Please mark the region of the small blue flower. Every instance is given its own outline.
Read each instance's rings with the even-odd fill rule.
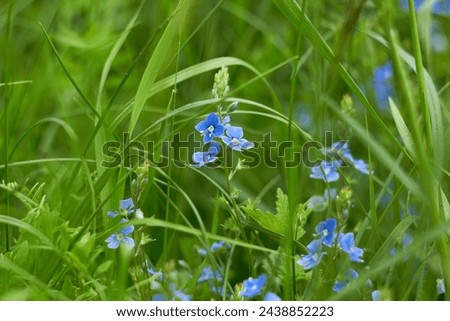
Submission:
[[[269,291],[269,292],[266,293],[264,297],[263,301],[282,301],[282,300],[279,296],[274,293]]]
[[[320,263],[322,257],[325,253],[323,252],[319,253],[322,247],[322,241],[320,240],[312,240],[307,246],[308,252],[310,252],[306,255],[303,255],[296,263],[302,266],[303,266],[305,270],[311,269]]]
[[[337,226],[337,220],[334,218],[330,218],[325,221],[323,221],[318,224],[315,229],[316,231],[321,237],[323,244],[331,248],[336,237],[335,230]]]
[[[338,180],[339,178],[339,173],[337,172],[337,168],[335,164],[333,162],[329,161],[322,161],[320,165],[315,165],[317,166],[312,167],[310,176],[308,177],[315,179],[322,179],[326,182],[333,182]]]
[[[355,246],[354,238],[354,234],[350,232],[351,233],[345,233],[347,234],[340,233],[338,239],[339,246],[340,246],[342,250],[348,254],[351,261],[356,262],[363,262],[363,260],[361,257],[363,254],[364,250]]]
[[[230,126],[230,116],[228,115],[226,116],[225,116],[222,120],[221,124],[223,125],[225,130]]]
[[[336,280],[334,285],[333,287],[333,291],[338,292],[339,292],[345,287],[346,287],[349,282],[353,280],[358,278],[359,274],[354,270],[353,269],[349,269],[345,274],[344,277],[344,281],[342,281]]]
[[[164,295],[160,294],[156,294],[152,296],[152,301],[167,301],[166,297]]]
[[[243,281],[243,288],[239,293],[242,297],[247,298],[252,298],[258,295],[262,292],[263,287],[265,286],[266,280],[267,278],[265,274],[261,274],[258,278],[255,279],[251,277]]]
[[[385,109],[389,106],[388,97],[394,97],[394,88],[392,84],[393,74],[392,64],[389,60],[385,65],[375,68],[374,72],[373,81],[373,85],[377,102],[380,108]]]
[[[313,195],[308,201],[308,208],[309,208],[313,211],[318,212],[322,212],[326,209],[328,204],[323,196],[315,195]]]
[[[185,294],[182,290],[179,290],[174,287],[176,286],[172,284],[171,287],[172,292],[173,290],[173,296],[174,300],[179,301],[190,301],[192,296],[190,295]]]
[[[381,301],[381,291],[379,290],[375,290],[371,293],[372,296],[372,300],[375,301]]]
[[[211,245],[210,250],[212,252],[216,252],[222,250],[222,249],[229,250],[231,249],[231,245],[228,243],[224,241],[216,241]]]
[[[441,14],[446,15],[450,14],[450,1],[448,0],[440,0],[436,2],[435,2],[432,8],[432,12],[437,14]]]
[[[318,212],[322,212],[328,207],[328,203],[332,200],[336,198],[336,190],[337,189],[334,188],[330,189],[325,189],[324,192],[323,196],[315,195],[314,195],[309,199],[308,204],[308,208],[309,208],[313,211]]]
[[[163,277],[163,273],[160,271],[156,271],[152,269],[154,268],[149,267],[147,270],[147,271],[150,275],[155,276],[155,280],[161,281]]]
[[[131,249],[135,246],[135,243],[133,239],[127,236],[130,234],[134,231],[134,227],[133,225],[129,225],[129,226],[124,227],[121,231],[112,235],[105,240],[108,244],[108,248],[115,249],[117,249],[122,243],[126,246]],[[121,220],[122,224],[127,222],[126,218]]]
[[[215,281],[219,282],[223,281],[222,275],[220,271],[218,269],[213,272],[212,268],[208,266],[203,269],[201,274],[198,280],[199,283],[207,281]]]
[[[113,218],[119,215],[121,215],[125,217],[127,217],[131,214],[134,213],[134,204],[132,198],[127,198],[129,199],[120,200],[119,210],[117,211],[108,211],[107,215]]]
[[[402,237],[401,242],[402,247],[405,248],[409,246],[412,242],[413,240],[412,236],[408,233],[405,233]],[[393,247],[390,252],[390,255],[394,255],[396,252],[396,247]]]
[[[211,141],[210,144],[209,150],[206,152],[195,152],[192,157],[194,164],[191,166],[197,167],[201,167],[208,163],[209,163],[213,162],[217,160],[217,156],[220,151],[220,144],[214,141]]]
[[[206,119],[198,123],[194,128],[202,134],[204,143],[207,143],[211,141],[213,137],[219,137],[223,135],[224,131],[224,125],[222,124],[220,119],[218,115],[214,113],[210,113],[206,118]]]
[[[210,251],[213,253],[218,252],[224,250],[228,251],[231,249],[231,245],[228,243],[224,241],[215,241],[210,247]],[[199,250],[198,248],[198,253],[202,256],[206,256],[207,254],[207,250],[202,248],[200,248]]]
[[[240,127],[228,125],[226,129],[226,136],[221,137],[223,142],[232,149],[237,151],[246,150],[254,147],[254,146],[253,142],[250,142],[243,138],[243,129]]]
[[[362,173],[368,175],[369,173],[368,164],[366,163],[361,159],[355,159],[357,160],[353,160],[353,164],[354,168],[361,172]]]
[[[351,153],[348,142],[344,141],[339,141],[339,142],[332,144],[332,146],[326,149],[326,154],[331,154],[336,160],[334,164],[338,164],[340,168],[341,166],[346,166],[345,162],[349,163],[356,169],[364,174],[369,174],[368,165],[361,159],[354,159]]]

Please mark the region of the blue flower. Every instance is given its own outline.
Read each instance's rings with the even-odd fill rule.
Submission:
[[[402,237],[401,242],[402,247],[405,248],[409,246],[412,242],[413,240],[412,236],[408,233],[405,233]],[[394,255],[396,252],[396,247],[393,247],[390,252],[390,255]]]
[[[264,297],[263,301],[282,301],[280,297],[274,293],[269,291],[269,292],[266,293]]]
[[[203,269],[201,274],[198,280],[199,283],[207,281],[216,281],[220,282],[223,281],[222,275],[220,271],[218,269],[213,272],[212,268],[208,266]]]
[[[320,240],[312,240],[307,246],[308,251],[309,253],[308,254],[301,257],[297,262],[299,265],[303,266],[305,270],[311,269],[315,266],[319,264],[322,257],[325,253],[323,252],[319,253],[321,249],[322,245],[322,241]]]
[[[344,277],[344,281],[342,281],[336,280],[334,285],[333,287],[333,291],[338,292],[339,292],[345,287],[346,287],[349,282],[353,280],[358,278],[359,274],[354,270],[353,269],[349,269],[345,274]]]
[[[231,245],[228,243],[224,241],[215,241],[210,247],[210,251],[213,253],[223,250],[229,251],[231,249]],[[199,250],[198,248],[198,253],[202,256],[206,256],[207,254],[207,250],[202,248],[200,248]]]
[[[327,207],[328,204],[323,196],[315,195],[313,195],[308,201],[308,205],[307,205],[311,210],[316,212],[320,212],[324,211]]]
[[[205,120],[198,123],[195,127],[195,129],[199,131],[202,134],[204,143],[207,143],[211,141],[213,137],[219,137],[223,135],[224,131],[224,125],[222,124],[220,119],[218,115],[214,113],[210,113],[206,118]]]
[[[243,138],[243,129],[240,127],[228,125],[226,129],[226,135],[228,136],[223,136],[221,137],[223,142],[228,146],[234,150],[238,151],[250,149],[250,148],[255,147],[254,146],[253,142],[250,142]]]
[[[105,240],[108,244],[108,248],[115,249],[117,249],[122,243],[126,246],[131,249],[135,246],[135,243],[133,239],[127,236],[130,234],[134,231],[134,227],[133,225],[129,225],[129,226],[124,227],[121,231],[112,235]],[[123,223],[127,222],[127,220],[122,218],[121,222]]]
[[[162,294],[156,294],[152,296],[152,301],[167,301],[166,297]]]
[[[210,146],[207,152],[195,152],[192,157],[194,164],[191,166],[197,167],[201,167],[208,163],[209,163],[213,162],[217,160],[217,156],[220,151],[220,144],[214,141],[210,141]]]
[[[374,73],[373,79],[373,83],[375,94],[376,99],[379,107],[383,109],[387,109],[388,105],[388,97],[394,97],[394,89],[392,85],[393,72],[392,68],[392,64],[389,60],[385,65],[375,68]]]
[[[330,189],[325,189],[324,192],[323,196],[315,195],[312,196],[308,201],[308,205],[307,205],[311,210],[316,212],[320,212],[324,211],[327,207],[329,202],[330,201],[336,198],[336,190],[337,189],[334,188]]]
[[[113,218],[119,215],[123,215],[125,217],[129,217],[127,216],[133,213],[134,213],[134,204],[132,198],[127,198],[129,199],[120,200],[119,210],[117,211],[108,211],[107,215]]]
[[[324,245],[331,247],[336,237],[335,230],[337,226],[337,220],[334,218],[330,218],[325,221],[320,222],[316,227],[315,229],[317,233],[321,236],[321,239]]]
[[[263,287],[265,286],[266,280],[267,278],[265,274],[263,274],[259,276],[259,277],[255,279],[251,277],[243,281],[243,288],[239,293],[242,297],[247,298],[252,298],[255,296],[259,295],[262,291]]]
[[[192,296],[186,294],[181,290],[176,289],[174,284],[171,284],[171,289],[173,292],[173,296],[174,300],[179,301],[190,301]]]
[[[231,249],[231,245],[228,243],[224,241],[216,241],[211,245],[210,250],[212,252],[216,252],[223,249],[229,250]]]
[[[354,234],[350,232],[351,233],[345,233],[347,234],[340,233],[338,239],[339,246],[340,246],[342,250],[348,254],[351,261],[356,262],[363,262],[363,260],[361,257],[363,254],[364,250],[355,246],[354,238]]]
[[[322,179],[326,182],[333,182],[338,180],[339,178],[339,173],[337,172],[337,168],[335,164],[333,162],[329,161],[322,161],[320,165],[315,165],[317,166],[312,167],[310,176],[308,177],[315,179]]]
[[[366,163],[361,159],[355,159],[357,160],[353,160],[353,164],[354,168],[361,172],[362,173],[368,175],[369,173],[368,164]]]
[[[147,270],[147,271],[150,275],[155,276],[155,280],[161,281],[163,277],[163,273],[160,271],[156,271],[152,269],[154,268],[149,267]]]
[[[335,163],[336,163],[340,166],[344,166],[343,161],[349,162],[354,168],[361,172],[365,174],[369,174],[368,165],[367,163],[360,159],[354,159],[351,153],[348,142],[344,141],[340,141],[335,143],[329,148],[326,149],[326,153],[330,154],[337,159]]]
[[[221,123],[224,127],[224,129],[226,129],[230,126],[229,122],[230,124],[230,116],[228,115],[223,118]]]
[[[372,300],[375,301],[381,301],[381,291],[379,290],[375,290],[371,293],[372,296]]]

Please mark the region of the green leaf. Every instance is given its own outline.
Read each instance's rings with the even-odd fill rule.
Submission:
[[[392,115],[398,131],[404,143],[406,148],[411,155],[415,158],[415,152],[414,145],[411,133],[406,125],[404,120],[394,101],[389,97],[389,103]]]
[[[148,94],[161,70],[176,54],[174,51],[174,45],[179,38],[177,35],[183,24],[186,19],[187,13],[191,4],[192,0],[185,0],[179,2],[172,18],[168,24],[151,57],[138,87],[131,115],[128,131],[133,133],[139,117],[143,109]]]
[[[284,235],[286,228],[289,215],[289,206],[287,196],[279,188],[277,191],[277,200],[276,205],[277,215],[270,212],[265,212],[261,209],[254,207],[257,205],[250,202],[245,206],[243,208],[244,212],[260,224],[263,228],[281,235]]]

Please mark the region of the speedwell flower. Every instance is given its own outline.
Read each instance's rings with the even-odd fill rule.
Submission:
[[[339,178],[339,174],[336,166],[333,162],[329,161],[322,161],[320,165],[315,165],[317,166],[312,167],[310,176],[308,177],[315,179],[323,179],[326,183],[326,181],[331,182],[337,181]]]
[[[319,238],[319,240],[314,240],[310,242],[307,246],[307,248],[309,253],[308,254],[301,257],[297,262],[299,265],[303,266],[305,270],[311,269],[315,266],[319,264],[322,257],[325,253],[324,252],[320,252],[322,247],[322,242]]]
[[[336,237],[335,232],[335,230],[337,226],[337,220],[334,218],[330,218],[325,221],[320,222],[316,227],[315,229],[317,233],[321,236],[322,243],[327,246],[331,247]]]
[[[221,137],[223,142],[228,146],[234,150],[239,151],[249,149],[253,147],[255,147],[254,146],[253,142],[250,142],[243,138],[243,129],[240,127],[228,125],[226,129],[226,136]]]
[[[351,261],[356,262],[363,262],[363,260],[361,257],[363,254],[364,250],[355,246],[354,235],[354,234],[350,232],[351,233],[345,233],[347,234],[340,233],[338,239],[339,246],[340,246],[342,250],[348,254]]]
[[[116,249],[122,244],[131,249],[135,246],[135,242],[132,238],[127,235],[131,234],[134,230],[134,226],[130,225],[123,228],[117,233],[113,234],[105,240],[108,244],[108,248],[115,249]],[[121,222],[123,223],[127,222],[127,220],[122,218]]]
[[[206,118],[206,119],[198,123],[195,127],[195,129],[199,131],[202,134],[204,143],[207,143],[211,141],[213,137],[219,137],[223,135],[224,133],[224,125],[222,124],[220,119],[218,115],[214,113],[210,113]]]
[[[255,279],[251,277],[243,281],[243,288],[239,293],[242,297],[247,298],[251,298],[260,294],[261,293],[264,286],[267,278],[265,274],[263,274],[259,276],[259,277]]]
[[[198,277],[198,281],[199,283],[207,281],[216,281],[220,282],[223,281],[222,275],[220,271],[218,270],[216,270],[213,272],[212,268],[208,266],[203,269],[199,278]]]
[[[217,160],[217,155],[219,154],[220,150],[220,144],[214,141],[210,141],[210,146],[207,152],[195,152],[192,156],[193,162],[197,164],[193,164],[194,167],[201,167],[208,163],[209,163],[213,162]]]
[[[119,215],[121,215],[125,217],[126,218],[133,213],[134,213],[134,204],[132,198],[127,198],[129,199],[120,200],[119,205],[119,210],[113,211],[108,211],[107,215],[113,218]]]

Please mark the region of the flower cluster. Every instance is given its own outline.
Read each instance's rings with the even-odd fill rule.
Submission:
[[[242,127],[230,125],[230,113],[237,108],[237,101],[228,106],[226,113],[222,113],[222,106],[218,105],[218,113],[211,113],[203,120],[198,123],[195,128],[203,138],[203,144],[208,145],[206,151],[196,152],[192,155],[193,167],[201,167],[209,163],[215,162],[221,150],[220,144],[213,139],[219,139],[228,147],[234,150],[239,151],[246,150],[254,147],[254,143],[243,138],[244,134]],[[213,98],[220,99],[225,97],[229,90],[228,82],[229,78],[227,67],[224,67],[217,72],[214,79],[214,83],[212,93]]]
[[[343,166],[348,163],[361,173],[368,175],[370,172],[368,168],[368,164],[361,159],[355,159],[351,153],[349,147],[348,142],[341,142],[334,143],[331,147],[325,149],[325,156],[331,156],[332,160],[328,161],[323,160],[321,163],[311,168],[311,172],[309,177],[315,179],[321,179],[326,182],[333,182],[339,180],[340,176],[339,172],[339,168]]]
[[[240,127],[229,125],[230,116],[227,116],[221,119],[216,113],[210,113],[206,118],[206,119],[198,123],[195,128],[203,137],[203,143],[208,145],[208,150],[205,152],[195,152],[192,157],[195,167],[201,167],[209,163],[215,162],[221,150],[220,144],[213,139],[218,137],[228,147],[234,150],[239,151],[246,150],[254,147],[254,143],[243,138],[243,129]]]
[[[349,256],[350,261],[357,262],[363,262],[362,256],[365,251],[355,245],[354,235],[352,232],[348,233],[336,233],[337,221],[335,218],[330,218],[325,221],[320,222],[315,229],[319,238],[312,241],[307,245],[308,254],[302,256],[297,262],[300,265],[306,270],[311,269],[319,264],[322,258],[327,253],[322,250],[322,244],[329,248],[337,247]]]
[[[120,201],[119,204],[119,209],[114,211],[108,211],[107,215],[112,218],[119,216],[121,216],[120,222],[124,224],[128,222],[132,218],[143,218],[143,212],[139,209],[135,209],[135,207],[132,199],[128,198]],[[118,232],[113,234],[106,239],[107,244],[108,248],[112,249],[116,249],[122,244],[131,249],[135,246],[134,239],[128,236],[133,233],[134,229],[134,225],[129,225],[124,227]]]

